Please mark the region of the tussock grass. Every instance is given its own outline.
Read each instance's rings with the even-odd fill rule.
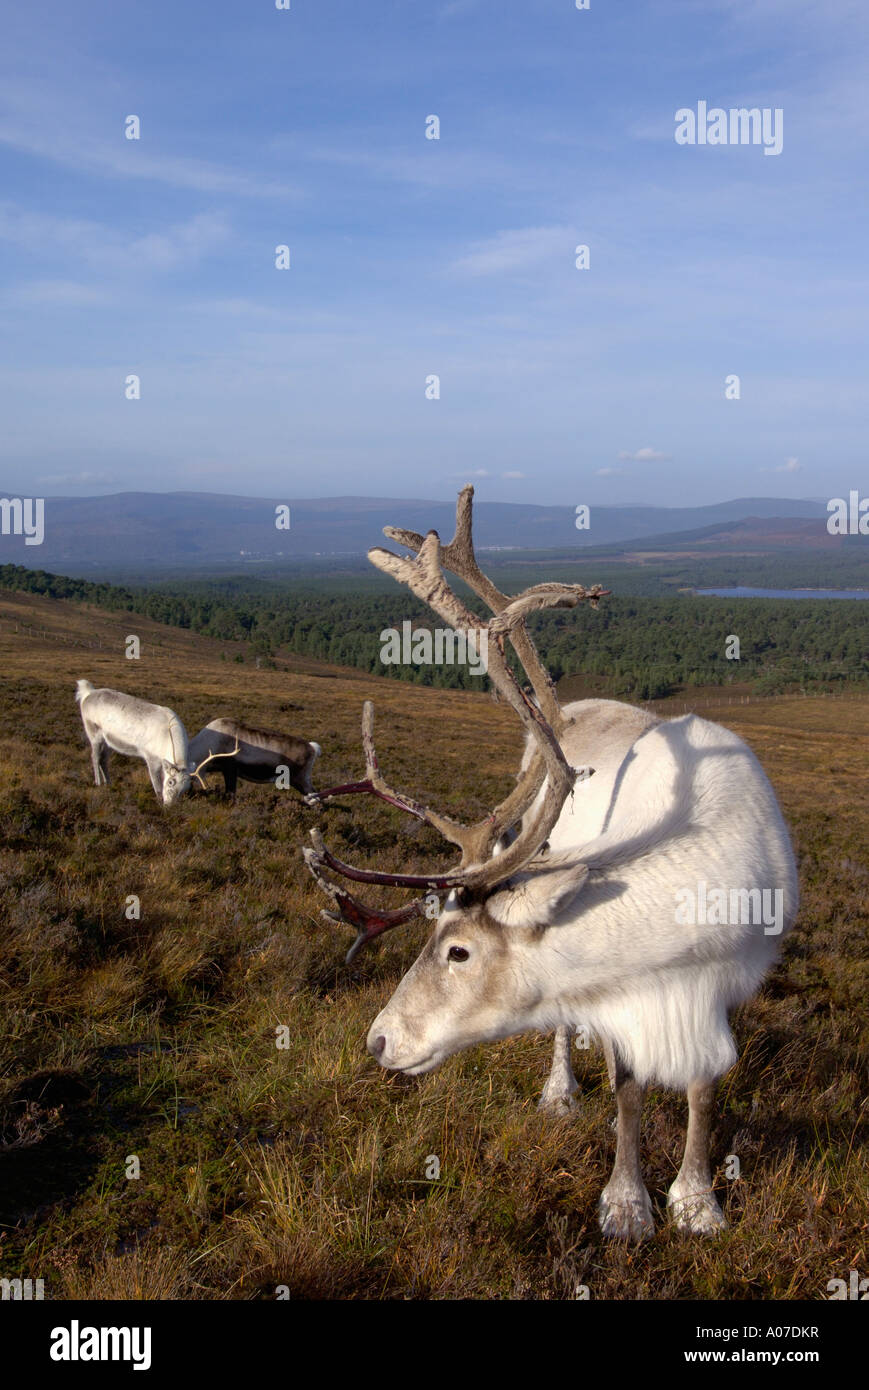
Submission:
[[[156,803],[143,764],[115,757],[110,788],[94,788],[72,687],[80,676],[172,705],[192,731],[222,713],[316,738],[323,746],[318,785],[358,776],[361,700],[375,697],[380,758],[391,779],[463,817],[475,816],[509,787],[521,744],[511,713],[482,696],[405,686],[300,660],[272,672],[221,660],[221,645],[158,625],[57,603],[3,595],[0,612],[3,670],[0,781],[0,1273],[44,1278],[49,1298],[269,1298],[284,1284],[293,1298],[573,1298],[581,1284],[597,1299],[820,1298],[830,1278],[869,1268],[869,1179],[866,1160],[867,944],[866,698],[770,702],[703,713],[735,727],[757,750],[778,791],[799,852],[803,907],[776,973],[735,1019],[741,1059],[722,1083],[712,1154],[730,1231],[709,1243],[660,1226],[654,1240],[635,1250],[602,1241],[595,1206],[615,1150],[611,1102],[598,1053],[575,1051],[580,1108],[555,1122],[535,1110],[549,1062],[550,1039],[523,1037],[468,1051],[419,1081],[387,1076],[364,1054],[365,1031],[422,944],[422,926],[396,932],[345,970],[342,960],[351,936],[319,919],[323,903],[298,854],[315,822],[337,852],[357,863],[418,870],[444,861],[445,848],[432,832],[363,797],[310,813],[293,793],[243,785],[233,806],[212,788],[165,812]],[[645,1177],[659,1216],[682,1155],[685,1098],[659,1091],[649,1096],[644,1127]],[[8,614],[67,635],[101,633],[102,651],[15,636]],[[123,660],[127,632],[142,636],[142,660]],[[736,1153],[742,1177],[728,1181],[724,1165]],[[440,1178],[425,1178],[428,1156],[440,1159]],[[140,898],[140,919],[125,915],[129,896]],[[130,1157],[138,1158],[140,1178],[126,1177]]]

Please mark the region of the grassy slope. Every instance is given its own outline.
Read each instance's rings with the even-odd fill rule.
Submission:
[[[300,660],[277,672],[220,661],[221,645],[150,623],[21,596],[0,595],[3,730],[0,746],[0,884],[6,908],[0,956],[0,1274],[45,1278],[48,1297],[270,1297],[280,1282],[296,1297],[569,1298],[584,1283],[595,1298],[824,1298],[828,1279],[869,1265],[865,1118],[867,955],[866,699],[775,701],[705,712],[747,736],[773,778],[800,852],[804,908],[776,975],[735,1020],[742,1060],[723,1082],[713,1155],[731,1231],[709,1244],[662,1229],[640,1250],[602,1242],[594,1209],[613,1154],[612,1109],[598,1052],[575,1053],[583,1107],[562,1122],[541,1118],[534,1107],[548,1067],[549,1040],[529,1036],[466,1052],[420,1082],[387,1076],[363,1052],[366,1028],[420,948],[421,926],[395,933],[346,970],[341,962],[350,935],[319,920],[320,897],[298,854],[313,818],[290,792],[243,786],[234,807],[213,794],[195,796],[168,813],[157,807],[143,764],[115,758],[113,786],[95,789],[71,688],[79,675],[173,705],[191,730],[222,712],[314,737],[324,746],[318,784],[358,775],[360,702],[375,696],[381,761],[393,781],[469,818],[508,788],[520,744],[512,716],[485,697],[416,688]],[[356,862],[399,868],[442,862],[444,847],[428,830],[360,797],[316,814],[333,849]],[[647,1184],[658,1207],[678,1166],[685,1101],[656,1091],[648,1102],[644,1132]],[[18,621],[105,644],[98,651],[14,633]],[[132,630],[143,639],[139,663],[123,659],[123,638]],[[722,1176],[727,1154],[741,1158],[741,1180]],[[127,895],[141,897],[141,921],[125,919]],[[428,1155],[440,1157],[441,1178],[425,1180]],[[141,1178],[125,1178],[127,1156],[139,1156]],[[274,1029],[289,1025],[289,1048],[277,1050]],[[473,772],[485,748],[486,776]]]

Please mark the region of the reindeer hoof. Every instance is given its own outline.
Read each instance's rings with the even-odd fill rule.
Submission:
[[[640,1192],[633,1196],[625,1195],[616,1200],[608,1195],[606,1189],[600,1198],[598,1212],[600,1229],[605,1237],[638,1242],[653,1236],[654,1224],[650,1199],[643,1188]]]
[[[710,1191],[684,1195],[680,1195],[672,1189],[668,1195],[668,1213],[671,1220],[677,1228],[693,1234],[716,1235],[727,1228],[727,1223],[715,1195]]]

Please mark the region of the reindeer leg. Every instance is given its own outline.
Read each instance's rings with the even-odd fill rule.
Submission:
[[[146,758],[146,763],[153,789],[159,801],[163,803],[163,777],[162,764],[158,759]]]
[[[315,797],[312,774],[314,765],[320,754],[320,746],[311,744],[309,755],[301,771],[301,777],[298,789],[305,800]]]
[[[92,764],[96,786],[108,783],[108,766],[109,752],[108,745],[102,737],[95,735],[91,741]]]
[[[605,1048],[610,1078],[615,1090],[618,1110],[617,1142],[615,1162],[610,1179],[601,1196],[599,1204],[599,1222],[603,1235],[636,1241],[649,1237],[654,1230],[650,1198],[643,1183],[639,1155],[642,1108],[646,1089],[639,1084],[621,1060],[616,1049],[608,1044]]]
[[[551,1071],[540,1098],[538,1109],[561,1114],[575,1106],[574,1095],[578,1088],[571,1064],[571,1044],[574,1030],[568,1025],[563,1025],[556,1030]]]
[[[89,744],[95,785],[99,786],[107,782],[108,746],[98,725],[89,724],[85,719],[83,721],[85,736]]]
[[[668,1193],[667,1206],[671,1218],[679,1228],[694,1233],[713,1235],[726,1228],[727,1223],[712,1189],[708,1152],[715,1083],[695,1081],[687,1089],[689,1112],[685,1152],[681,1168]]]

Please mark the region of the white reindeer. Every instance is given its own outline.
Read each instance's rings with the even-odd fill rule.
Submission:
[[[146,762],[154,791],[165,806],[172,805],[189,790],[192,775],[199,776],[200,769],[189,758],[187,733],[180,719],[172,710],[108,688],[95,688],[88,680],[78,680],[76,687],[76,699],[79,704],[85,733],[90,744],[95,784],[108,784],[109,750],[142,759]]]
[[[643,1095],[649,1082],[688,1091],[689,1115],[684,1161],[668,1195],[668,1208],[678,1227],[713,1234],[726,1224],[713,1190],[707,1148],[716,1081],[737,1059],[727,1011],[755,994],[797,912],[797,882],[792,847],[772,789],[753,753],[734,733],[691,715],[667,721],[621,703],[594,699],[561,707],[524,628],[523,616],[537,607],[567,606],[602,593],[577,586],[539,585],[512,601],[497,591],[475,565],[471,535],[471,488],[460,495],[455,540],[444,548],[433,531],[427,537],[388,528],[386,534],[419,552],[414,559],[372,550],[373,563],[405,582],[453,627],[480,627],[443,581],[440,565],[459,575],[495,612],[489,626],[489,675],[529,729],[526,752],[515,791],[481,824],[467,828],[390,789],[377,770],[370,705],[363,722],[368,780],[360,786],[431,823],[463,851],[460,868],[432,875],[395,875],[352,869],[329,854],[316,830],[305,859],[343,918],[357,928],[357,946],[400,922],[423,914],[423,899],[386,914],[367,907],[323,877],[324,868],[363,881],[448,892],[434,932],[369,1031],[368,1049],[383,1067],[421,1076],[461,1048],[527,1031],[556,1031],[555,1055],[543,1102],[564,1109],[577,1089],[570,1062],[571,1032],[582,1027],[602,1043],[617,1101],[618,1127],[614,1170],[600,1200],[600,1226],[606,1235],[639,1240],[653,1231],[652,1208],[640,1171],[639,1140]],[[509,636],[531,681],[535,699],[524,696],[503,657],[503,636]],[[520,832],[499,854],[492,853],[517,819]],[[774,900],[776,913],[758,910]]]

